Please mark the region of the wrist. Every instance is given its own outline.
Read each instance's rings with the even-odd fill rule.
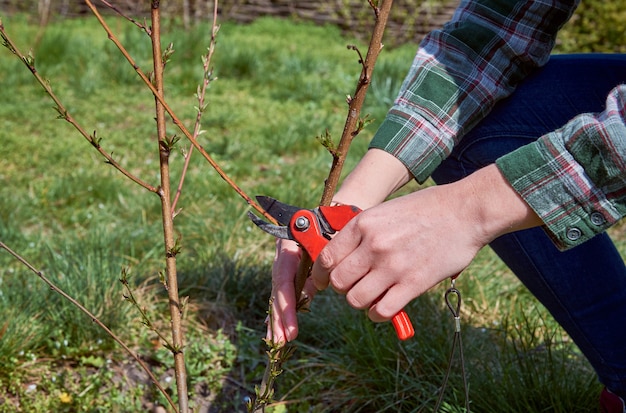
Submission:
[[[478,234],[482,243],[486,245],[499,236],[516,231],[542,225],[542,221],[531,208],[506,180],[495,164],[486,167],[457,182],[462,195],[458,198],[465,204],[464,210],[469,214],[468,221],[477,226]]]

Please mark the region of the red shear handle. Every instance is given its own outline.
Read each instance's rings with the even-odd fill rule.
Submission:
[[[392,323],[395,329],[397,335],[400,340],[405,340],[409,339],[413,337],[415,332],[411,322],[407,314],[403,309],[392,318]]]

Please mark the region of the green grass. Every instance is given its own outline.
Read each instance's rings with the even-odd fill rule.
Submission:
[[[140,321],[136,312],[124,299],[119,277],[123,268],[128,269],[133,290],[156,324],[167,330],[167,299],[157,277],[163,266],[159,199],[129,182],[109,166],[67,123],[57,120],[52,105],[25,67],[4,48],[0,49],[0,117],[3,154],[0,171],[0,238],[91,310],[114,331],[140,351],[165,384],[171,375],[169,355]],[[356,54],[345,47],[354,40],[343,37],[337,28],[267,19],[248,25],[222,24],[213,65],[218,78],[210,87],[201,143],[247,193],[271,195],[294,204],[315,205],[331,160],[314,138],[328,130],[338,140],[346,114],[345,96],[352,93],[360,69]],[[243,411],[243,401],[259,382],[265,365],[263,321],[269,295],[273,239],[254,229],[246,217],[247,206],[198,155],[192,160],[176,223],[184,247],[177,261],[182,292],[189,297],[187,358],[194,403],[211,403],[216,411]],[[374,325],[330,291],[317,296],[311,314],[303,314],[297,352],[278,381],[276,412],[415,412],[432,410],[447,364],[454,322],[442,300],[444,285],[414,301],[407,309],[418,331],[414,340],[398,344],[388,324]],[[0,260],[0,358],[0,412],[146,411],[146,401],[162,401],[125,355],[96,326],[3,251]],[[586,361],[546,312],[490,251],[483,250],[458,283],[463,295],[463,335],[473,411],[586,412],[595,410],[598,385]],[[155,101],[92,19],[75,19],[51,24],[34,53],[38,68],[79,123],[102,138],[102,145],[125,167],[152,184],[158,184],[158,157],[152,108]],[[196,86],[202,74],[200,57],[208,45],[208,27],[197,27],[185,32],[167,23],[164,43],[173,42],[176,52],[166,70],[166,97],[189,128],[193,123]],[[364,110],[375,119],[353,146],[346,169],[358,160],[395,95],[414,54],[414,45],[383,49]],[[150,47],[147,37],[138,29],[114,18],[110,22],[142,67],[148,72]],[[2,16],[3,24],[22,50],[29,50],[38,30],[25,16]],[[456,360],[446,395],[445,412],[460,412],[464,403],[460,369]],[[172,158],[174,178],[179,176],[183,157],[177,151]]]

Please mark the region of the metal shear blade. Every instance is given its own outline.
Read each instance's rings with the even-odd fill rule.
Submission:
[[[256,199],[263,208],[267,213],[278,221],[281,225],[288,226],[293,215],[303,208],[301,208],[283,203],[273,198],[266,196],[256,196]]]
[[[319,208],[312,209],[308,209],[286,204],[268,196],[256,196],[256,199],[266,212],[276,220],[282,226],[276,226],[264,221],[250,212],[248,212],[249,218],[260,228],[266,232],[279,238],[297,240],[293,231],[291,220],[296,216],[306,215],[309,220],[315,220],[307,225],[313,226],[319,228],[319,235],[330,241],[330,236],[337,231],[328,221]],[[341,228],[355,213],[352,209],[349,214],[342,212],[339,218]]]
[[[290,222],[293,216],[304,209],[302,208],[283,203],[271,197],[265,196],[256,196],[257,201],[269,215],[273,217],[281,225],[274,225],[261,219],[251,212],[247,212],[249,217],[259,228],[275,237],[285,239],[294,239],[290,226]]]
[[[278,238],[287,239],[291,239],[288,226],[277,226],[265,221],[261,219],[251,212],[249,210],[248,215],[252,222],[256,225],[262,230]]]

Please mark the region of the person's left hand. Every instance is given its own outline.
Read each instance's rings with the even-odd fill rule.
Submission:
[[[296,242],[279,238],[276,243],[276,250],[272,274],[272,291],[271,320],[268,315],[266,339],[276,342],[286,342],[294,340],[298,336],[297,302],[294,283],[302,252]],[[310,277],[308,277],[303,288],[303,293],[312,299],[317,291]]]

